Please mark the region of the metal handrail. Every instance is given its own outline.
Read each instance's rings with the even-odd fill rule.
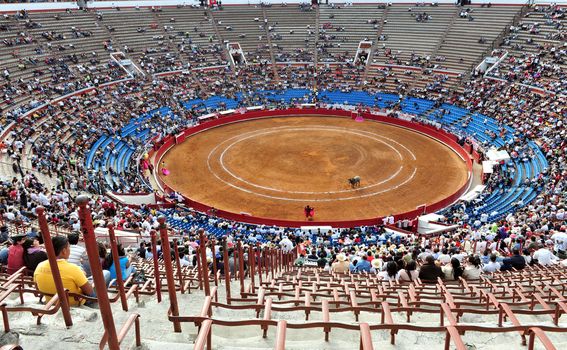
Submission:
[[[539,327],[528,328],[529,337],[528,350],[533,350],[534,348],[535,338],[537,337],[539,339],[546,350],[556,350],[556,347],[552,344],[550,340],[547,336]]]

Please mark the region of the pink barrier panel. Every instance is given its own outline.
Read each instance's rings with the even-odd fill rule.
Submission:
[[[472,161],[467,151],[458,144],[456,136],[447,132],[428,125],[411,122],[382,115],[360,112],[364,118],[386,123],[410,129],[427,135],[445,144],[461,156],[467,166],[469,174],[469,180],[454,193],[450,196],[438,202],[427,204],[426,212],[434,212],[448,206],[459,198],[468,188],[472,170]],[[352,111],[317,108],[292,108],[283,110],[261,110],[251,111],[241,114],[233,114],[217,119],[207,121],[199,125],[186,129],[183,133],[184,138],[221,125],[247,120],[282,116],[307,115],[338,116],[352,118]],[[217,216],[230,220],[254,224],[272,225],[286,227],[298,227],[306,225],[306,221],[281,220],[244,215],[217,209]],[[343,221],[314,221],[307,224],[326,225],[341,228],[345,227],[364,226],[382,224],[382,216],[370,219]],[[180,135],[170,136],[156,152],[155,160],[157,160],[156,169],[159,169],[159,161],[168,150],[175,145],[175,141]],[[423,213],[423,207],[415,210],[394,215],[395,220],[406,219],[412,220]],[[184,196],[186,205],[202,212],[208,212],[212,207],[192,200]],[[157,179],[162,187],[167,191],[171,190],[158,175]]]

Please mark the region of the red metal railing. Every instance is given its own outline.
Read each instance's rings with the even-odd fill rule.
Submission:
[[[120,345],[126,336],[133,325],[135,326],[135,343],[138,348],[142,345],[141,340],[140,325],[139,321],[140,315],[136,313],[130,315],[118,333],[117,338],[118,345]],[[105,347],[108,340],[106,330],[99,344],[99,350],[103,350]]]
[[[110,244],[111,248],[111,252],[113,259],[116,277],[116,282],[119,292],[119,293],[123,311],[128,311],[128,304],[125,291],[119,254],[113,224],[108,225]]]
[[[45,247],[54,281],[66,326],[69,327],[73,325],[70,310],[69,301],[62,282],[56,255],[53,246],[45,215],[45,209],[39,206],[36,210],[38,216],[38,220]]]

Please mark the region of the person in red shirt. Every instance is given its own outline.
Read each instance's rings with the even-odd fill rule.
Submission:
[[[12,242],[12,244],[9,248],[7,267],[7,273],[12,274],[17,271],[22,267],[25,266],[24,257],[24,249],[22,245],[26,239],[26,234],[15,234],[10,237]]]

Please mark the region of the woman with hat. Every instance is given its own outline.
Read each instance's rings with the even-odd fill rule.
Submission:
[[[25,265],[24,258],[24,249],[22,245],[27,237],[25,233],[16,233],[10,237],[12,244],[9,248],[7,268],[7,273],[11,274],[17,271]]]

